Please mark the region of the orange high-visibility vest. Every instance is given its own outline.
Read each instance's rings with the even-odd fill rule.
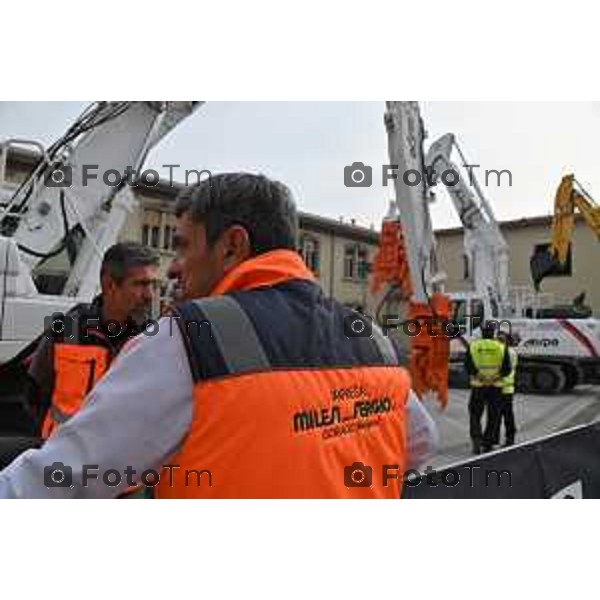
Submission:
[[[112,357],[109,348],[98,345],[84,345],[72,343],[54,343],[54,361],[55,383],[50,406],[45,417],[42,427],[42,438],[47,439],[58,425],[62,424],[70,418],[80,409],[84,399],[95,384],[108,369]]]
[[[390,343],[377,329],[371,337],[346,337],[345,321],[358,315],[325,296],[296,252],[278,250],[249,260],[236,267],[218,286],[211,297],[177,306],[175,315],[187,347],[194,382],[192,423],[180,449],[162,469],[159,483],[154,490],[156,498],[399,498],[406,464],[406,427],[405,408],[410,387],[409,373],[401,367]]]

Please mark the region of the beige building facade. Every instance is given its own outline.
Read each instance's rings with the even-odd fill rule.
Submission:
[[[378,232],[347,223],[300,212],[298,250],[319,281],[325,293],[352,307],[365,307],[367,302],[369,278],[369,265],[373,260],[378,247]],[[122,239],[135,240],[156,248],[161,255],[161,271],[163,275],[174,256],[172,238],[176,220],[174,213],[175,201],[179,188],[162,183],[153,188],[140,189],[137,196],[140,202],[140,210],[129,218],[121,234]]]

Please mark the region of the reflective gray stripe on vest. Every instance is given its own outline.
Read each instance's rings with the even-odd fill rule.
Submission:
[[[194,301],[198,308],[203,312],[210,324],[212,333],[230,374],[266,370],[270,369],[270,364],[262,345],[248,316],[236,300],[229,296],[222,296]]]
[[[395,365],[399,364],[399,359],[391,341],[387,336],[384,336],[380,328],[376,326],[373,326],[372,333],[372,338],[376,344],[381,355],[386,365]]]

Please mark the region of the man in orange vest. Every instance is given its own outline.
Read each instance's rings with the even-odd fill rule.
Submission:
[[[357,328],[356,321],[365,318],[325,295],[297,252],[297,215],[288,188],[263,176],[229,172],[185,189],[178,200],[177,259],[170,273],[179,279],[182,301],[160,321],[156,336],[139,335],[124,348],[108,373],[91,392],[83,408],[38,450],[27,451],[0,473],[0,497],[114,497],[137,483],[153,487],[155,498],[399,498],[406,469],[419,467],[433,453],[436,441],[435,426],[410,389],[410,376],[400,365],[390,341],[367,321]]]
[[[138,332],[138,328],[150,317],[159,275],[159,258],[155,251],[143,245],[131,242],[114,244],[104,255],[101,269],[101,294],[90,304],[78,304],[63,317],[55,315],[31,361],[29,373],[40,388],[35,403],[38,408],[36,412],[41,424],[41,436],[46,440],[57,426],[69,419],[78,411],[85,397],[105,372],[126,341]]]

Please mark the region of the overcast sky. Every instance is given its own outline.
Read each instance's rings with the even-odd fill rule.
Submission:
[[[386,135],[383,123],[384,102],[209,102],[184,122],[151,153],[146,166],[156,168],[164,164],[181,164],[180,176],[185,168],[208,169],[214,172],[226,170],[246,170],[262,172],[286,182],[293,190],[301,210],[335,218],[356,219],[358,224],[379,226],[394,188],[381,187],[380,165],[387,161]],[[600,102],[421,102],[421,109],[429,136],[425,146],[444,133],[454,132],[470,163],[481,164],[481,174],[486,169],[509,169],[514,176],[511,188],[506,177],[498,188],[493,177],[485,190],[500,221],[551,213],[554,193],[562,175],[572,171],[592,195],[600,199],[600,170],[597,159],[597,144],[600,137]],[[35,138],[48,145],[61,135],[82,110],[86,102],[0,102],[0,139],[11,137]],[[373,166],[374,182],[372,188],[345,188],[343,180],[343,167],[358,160]],[[459,224],[449,200],[444,194],[438,194],[438,201],[432,210],[436,228]]]

